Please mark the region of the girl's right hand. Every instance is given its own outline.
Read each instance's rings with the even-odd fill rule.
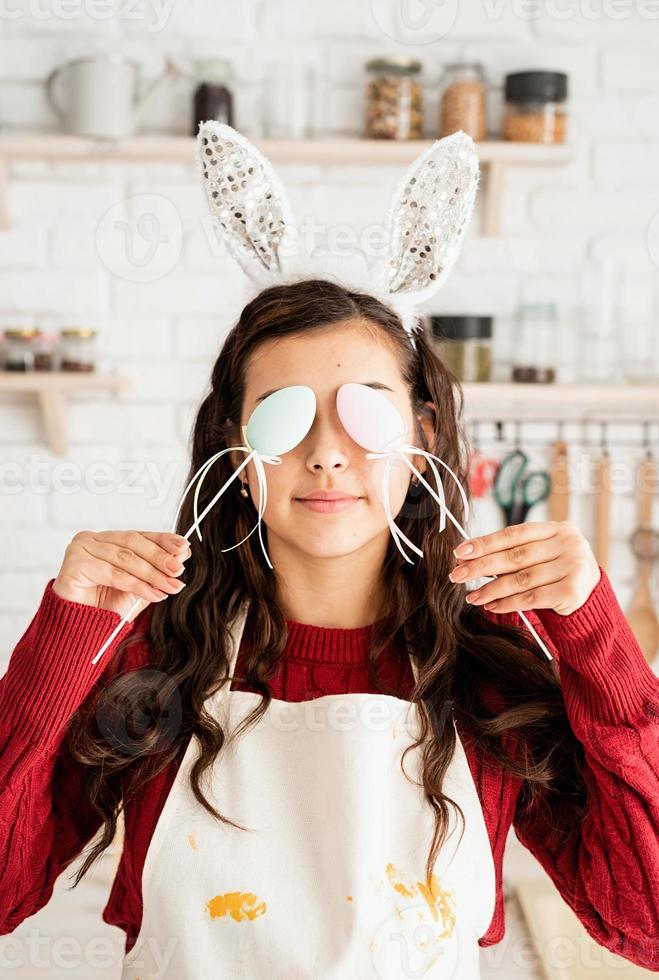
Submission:
[[[189,544],[182,536],[165,532],[126,530],[94,532],[85,530],[76,533],[66,549],[63,562],[52,588],[62,598],[116,612],[123,617],[139,597],[142,601],[128,621],[132,621],[148,603],[161,601],[169,595],[179,593],[185,585],[176,578],[184,571],[183,561],[191,555]]]

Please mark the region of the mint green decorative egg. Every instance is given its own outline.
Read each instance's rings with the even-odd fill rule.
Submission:
[[[286,387],[273,392],[254,409],[246,426],[241,427],[246,439],[246,444],[263,455],[281,455],[291,450],[303,440],[312,425],[316,411],[316,400],[314,390],[304,384]]]

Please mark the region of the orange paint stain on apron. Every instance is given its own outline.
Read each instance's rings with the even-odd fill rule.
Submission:
[[[205,904],[212,918],[216,918],[229,915],[236,921],[242,921],[246,919],[252,920],[266,912],[267,907],[265,902],[255,905],[258,900],[256,895],[252,893],[233,892],[223,895],[217,895]],[[245,909],[245,905],[254,907]]]
[[[442,889],[435,873],[425,882],[418,881],[415,886],[401,882],[402,874],[390,862],[386,867],[386,873],[393,888],[398,892],[406,897],[412,897],[417,893],[424,899],[435,921],[442,921],[444,930],[441,934],[442,938],[452,936],[455,928],[456,920],[452,890]]]
[[[194,834],[189,834],[188,837],[188,841],[189,843],[191,848],[196,850],[197,848],[196,842]]]

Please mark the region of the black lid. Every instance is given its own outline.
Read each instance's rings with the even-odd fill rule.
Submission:
[[[568,75],[562,72],[552,71],[521,71],[505,75],[505,94],[506,100],[516,102],[541,101],[562,101],[567,98],[568,90]]]
[[[434,336],[443,339],[455,340],[478,339],[489,339],[492,335],[492,316],[462,315],[434,315],[429,318]]]

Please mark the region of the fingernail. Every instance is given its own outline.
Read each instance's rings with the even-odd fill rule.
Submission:
[[[474,548],[473,544],[466,542],[456,548],[454,551],[455,556],[459,558],[465,557],[472,553]]]
[[[468,570],[466,566],[458,566],[453,569],[449,576],[453,582],[458,582],[463,581],[467,579],[468,574]]]
[[[465,599],[468,603],[472,603],[476,601],[478,598],[480,594],[481,593],[477,591],[466,595]]]

